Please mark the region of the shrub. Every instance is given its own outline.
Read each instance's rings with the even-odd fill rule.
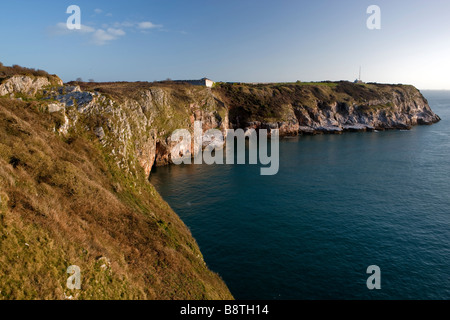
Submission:
[[[21,67],[22,66],[17,65],[13,65],[12,67],[5,66],[0,61],[0,78],[5,78],[10,77],[16,75],[27,75],[40,76],[47,77],[51,75],[46,72],[46,71],[38,69]]]

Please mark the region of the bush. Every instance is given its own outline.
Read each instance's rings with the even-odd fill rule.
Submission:
[[[14,65],[11,67],[4,66],[0,61],[0,78],[4,78],[11,77],[15,75],[29,75],[45,77],[51,76],[46,71],[38,69],[28,68],[22,67],[18,65]]]

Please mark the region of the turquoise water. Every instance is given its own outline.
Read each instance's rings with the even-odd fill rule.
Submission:
[[[240,165],[198,166],[171,166],[156,169],[150,181],[189,227],[200,246],[209,267],[223,278],[236,299],[450,299],[450,92],[423,92],[433,109],[443,120],[436,125],[416,127],[410,131],[394,131],[374,133],[348,133],[341,135],[307,136],[282,140],[280,144],[280,170],[277,176],[259,176],[259,166]],[[366,268],[371,265],[378,265],[381,269],[381,290],[368,291]]]

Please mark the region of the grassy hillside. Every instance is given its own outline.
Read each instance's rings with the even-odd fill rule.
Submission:
[[[43,104],[38,101],[24,102],[0,97],[0,299],[63,299],[69,296],[78,299],[226,299],[233,298],[222,280],[207,268],[197,245],[188,229],[146,180],[143,171],[135,177],[125,176],[102,150],[97,138],[88,133],[63,137],[54,132],[54,128],[64,121],[59,113],[50,114],[43,111]],[[66,288],[67,268],[71,265],[80,266],[82,274],[82,290],[72,291]]]

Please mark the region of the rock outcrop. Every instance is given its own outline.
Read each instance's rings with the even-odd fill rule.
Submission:
[[[341,133],[347,131],[356,131],[398,129],[409,129],[414,125],[432,124],[441,120],[430,108],[427,101],[417,89],[411,86],[403,85],[355,84],[347,82],[331,83],[327,82],[314,84],[294,84],[278,85],[242,86],[224,85],[219,91],[221,96],[230,108],[230,119],[234,127],[247,128],[280,129],[280,135],[312,134],[325,133]]]
[[[45,87],[53,85],[58,85],[62,86],[63,84],[62,80],[58,78],[52,79],[45,77],[25,76],[17,75],[3,81],[0,85],[0,96],[8,95],[18,93],[28,95],[34,95]]]

